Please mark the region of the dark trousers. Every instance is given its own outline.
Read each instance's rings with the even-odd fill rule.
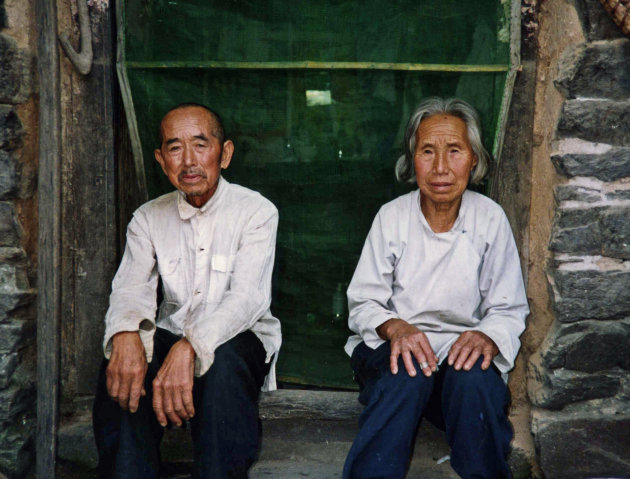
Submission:
[[[258,404],[259,392],[270,365],[265,363],[266,352],[260,340],[250,331],[245,331],[216,349],[214,362],[206,374],[194,380],[193,393],[195,416],[190,421],[193,442],[194,464],[193,477],[201,479],[247,478],[249,469],[257,457],[261,440],[261,427],[258,415]],[[123,410],[107,394],[105,373],[107,361],[102,366],[94,405],[93,420],[95,437],[99,454],[99,468],[102,479],[151,479],[159,477],[160,461],[159,447],[163,431],[156,419],[152,406],[151,384],[171,347],[180,338],[158,327],[155,335],[153,359],[149,365],[144,387],[148,395],[141,398],[137,412],[132,414]]]
[[[451,450],[451,466],[463,479],[498,479],[511,478],[507,457],[513,433],[507,415],[509,391],[494,366],[485,371],[481,370],[482,357],[470,371],[456,371],[444,361],[438,372],[427,378],[421,372],[414,358],[414,364],[418,373],[416,377],[409,377],[400,358],[398,375],[393,375],[389,367],[390,343],[386,342],[374,351],[361,342],[354,350],[351,361],[357,381],[361,387],[360,402],[366,406],[359,420],[360,429],[347,457],[342,479],[365,479],[372,478],[402,479],[407,473],[420,420],[425,417],[445,431]]]

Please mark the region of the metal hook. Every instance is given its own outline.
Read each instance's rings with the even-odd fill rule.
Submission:
[[[92,38],[88,8],[86,0],[78,0],[78,8],[80,35],[80,53],[75,50],[70,41],[70,36],[68,32],[64,32],[59,35],[59,40],[66,54],[73,65],[80,74],[86,75],[90,72],[93,60],[92,42]]]

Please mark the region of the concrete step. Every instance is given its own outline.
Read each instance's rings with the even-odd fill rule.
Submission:
[[[263,426],[263,441],[260,458],[250,472],[250,479],[333,479],[340,478],[345,458],[358,429],[357,422],[362,406],[357,402],[357,392],[287,390],[262,394],[260,407]],[[91,419],[88,413],[62,425],[59,432],[58,463],[57,479],[95,479],[96,454],[91,428]],[[443,433],[424,421],[420,428],[408,478],[454,479],[458,477],[452,470],[447,460],[438,464],[449,452]],[[192,461],[190,436],[188,431],[174,428],[166,431],[162,446],[164,479],[178,479],[189,478]]]

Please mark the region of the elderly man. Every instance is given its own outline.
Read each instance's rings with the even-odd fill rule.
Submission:
[[[509,394],[503,378],[513,366],[528,309],[518,255],[507,218],[501,208],[488,198],[467,189],[469,182],[481,182],[488,168],[489,155],[482,146],[479,119],[473,108],[462,100],[431,98],[421,103],[409,121],[405,138],[405,152],[395,168],[398,180],[418,184],[418,189],[382,206],[372,226],[348,291],[350,328],[356,333],[345,345],[361,389],[360,400],[366,407],[360,418],[360,429],[346,460],[343,479],[403,478],[407,471],[419,421],[423,416],[445,429],[451,452],[451,466],[464,479],[494,479],[510,477],[507,459],[512,431],[506,415]]]
[[[104,340],[105,361],[94,406],[94,426],[102,478],[159,478],[159,445],[164,427],[169,423],[180,426],[189,421],[194,445],[194,478],[245,478],[259,450],[261,432],[257,403],[260,389],[275,389],[274,361],[281,343],[280,323],[270,312],[270,293],[278,215],[276,208],[260,194],[225,181],[220,172],[229,166],[235,147],[225,136],[220,117],[209,108],[196,104],[180,104],[165,114],[160,127],[160,146],[153,154],[176,191],[162,196],[139,207],[128,227],[126,249],[112,287]],[[162,282],[163,298],[156,316],[158,279]]]

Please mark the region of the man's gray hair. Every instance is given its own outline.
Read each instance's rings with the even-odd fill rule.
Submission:
[[[478,161],[471,174],[470,182],[474,184],[481,182],[487,174],[491,160],[491,156],[483,146],[481,135],[481,125],[479,116],[474,108],[465,101],[455,98],[444,99],[437,97],[431,97],[422,101],[410,118],[406,130],[404,144],[404,153],[397,161],[395,168],[396,179],[402,183],[412,183],[416,181],[414,165],[414,155],[416,143],[416,133],[422,120],[437,114],[442,114],[454,116],[463,120],[467,127],[468,140]]]

